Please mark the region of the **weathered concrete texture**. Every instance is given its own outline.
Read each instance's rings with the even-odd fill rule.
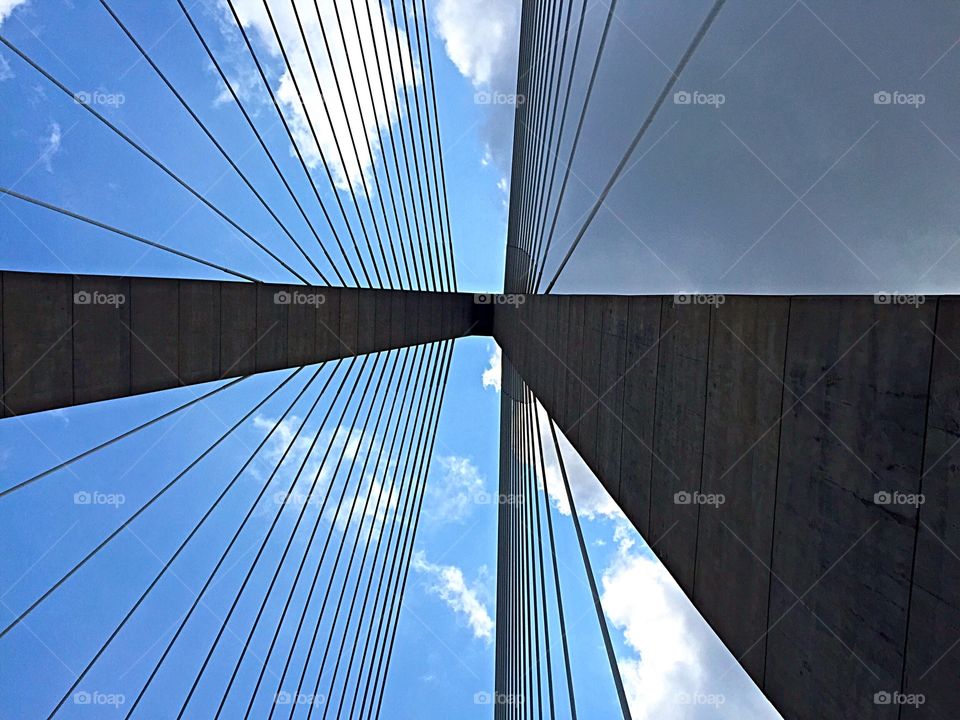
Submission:
[[[671,297],[545,297],[497,308],[494,333],[505,354],[714,629],[785,718],[960,718],[960,335],[960,298],[928,298],[919,306],[874,303],[873,297],[727,297],[721,305],[679,304]],[[922,694],[922,705],[903,705],[913,694]],[[549,337],[553,317],[559,330]]]
[[[271,285],[224,282],[4,272],[2,278],[0,369],[4,417],[242,375],[473,334],[479,326],[490,328],[489,307],[475,304],[473,296],[464,294]]]

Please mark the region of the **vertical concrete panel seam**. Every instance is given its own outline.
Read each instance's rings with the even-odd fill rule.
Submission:
[[[715,326],[714,315],[719,312],[719,305],[711,305],[708,314],[707,343],[705,377],[705,386],[703,410],[703,421],[701,435],[701,452],[698,491],[702,494],[703,488],[704,460],[705,456],[709,406],[711,353],[713,346],[713,335]],[[695,534],[693,568],[690,597],[695,602],[696,597],[696,584],[699,549],[699,536],[703,503],[697,503],[697,524]]]
[[[783,365],[781,375],[781,399],[778,424],[777,455],[777,460],[774,483],[774,493],[772,505],[772,511],[769,560],[766,632],[763,638],[763,671],[759,685],[761,690],[765,690],[768,654],[767,650],[769,633],[771,628],[770,617],[774,576],[773,566],[774,560],[774,547],[776,540],[776,521],[780,475],[780,460],[781,454],[785,396],[787,388],[787,365],[790,352],[790,329],[792,313],[792,297],[787,297],[787,320],[785,333]]]
[[[654,398],[652,412],[650,448],[650,471],[648,485],[648,518],[646,528],[649,536],[652,525],[652,508],[653,480],[655,463],[659,462],[656,451],[657,405],[659,390],[660,359],[663,331],[664,296],[661,296],[657,328],[657,345],[656,368],[654,384]]]
[[[923,484],[927,455],[926,451],[934,368],[934,361],[940,312],[941,298],[938,297],[935,312],[933,333],[931,338],[930,355],[924,422],[923,438],[917,492],[919,497],[923,497]],[[918,542],[921,525],[920,518],[924,504],[920,503],[917,507],[910,575],[905,624],[900,689],[901,693],[906,693],[907,669],[907,658],[909,645],[910,627],[910,620],[914,590],[914,578],[916,567]],[[902,718],[903,703],[898,707],[898,718]]]

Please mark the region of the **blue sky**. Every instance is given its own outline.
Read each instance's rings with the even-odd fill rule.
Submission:
[[[467,338],[456,347],[386,699],[385,717],[488,717],[492,709],[474,698],[492,689],[496,538],[499,398],[499,358],[491,340]],[[290,277],[9,51],[0,48],[0,184],[269,280],[288,281]],[[565,452],[635,717],[777,717],[569,447]],[[254,377],[171,420],[0,502],[0,597],[7,622],[281,380],[277,373]],[[163,501],[162,510],[143,517],[0,644],[5,670],[0,678],[0,718],[44,716],[211,500],[306,379],[299,376]],[[75,91],[97,99],[97,109],[210,197],[292,264],[299,262],[295,251],[98,3],[0,0],[0,32]],[[488,290],[502,285],[511,108],[477,103],[477,93],[511,88],[516,60],[516,2],[428,2],[460,290]],[[270,470],[266,459],[255,464],[229,501],[164,583],[80,688],[122,698],[117,707],[65,704],[62,717],[122,716],[162,648],[169,627],[190,603],[243,506]],[[175,4],[119,1],[110,4],[300,238],[308,233],[225,91]],[[221,277],[216,273],[6,197],[0,201],[0,262],[4,269],[184,277]],[[199,386],[4,421],[0,438],[3,488],[209,389]],[[554,506],[578,697],[583,717],[611,717],[617,703],[553,459],[548,453],[548,485]],[[277,117],[252,83],[251,68],[223,7],[211,1],[190,8],[298,193],[308,188]],[[175,669],[158,676],[154,701],[182,695],[205,646],[179,647]],[[211,632],[246,569],[241,557],[190,627],[200,635]],[[243,3],[276,92],[283,94],[281,62],[260,33],[255,2]],[[332,165],[342,189],[332,191],[318,163],[311,167],[325,200],[362,179],[363,169]],[[201,718],[222,687],[220,675],[201,688],[192,709]],[[256,613],[254,600],[240,604],[232,625],[240,633]],[[77,505],[76,492],[100,493],[109,502]],[[219,673],[240,646],[228,636]],[[255,516],[256,527],[266,527],[269,507]],[[266,578],[257,573],[251,591],[265,590]],[[683,698],[712,698],[717,702],[686,703]]]

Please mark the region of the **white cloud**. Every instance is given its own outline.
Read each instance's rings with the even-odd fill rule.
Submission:
[[[653,556],[636,548],[637,533],[621,515],[614,537],[619,545],[616,557],[602,573],[602,606],[613,626],[621,631],[626,644],[636,655],[618,661],[634,717],[667,720],[695,718],[776,718],[780,717],[712,631],[661,563]]]
[[[432,478],[426,489],[429,499],[430,516],[444,522],[461,522],[471,514],[476,504],[486,499],[485,482],[478,469],[469,458],[454,456],[441,456],[435,459],[443,473]]]
[[[360,30],[358,34],[349,2],[338,6],[346,39],[346,48],[341,41],[333,0],[321,0],[319,6],[332,57],[327,52],[313,0],[296,0],[297,11],[304,26],[313,62],[313,68],[290,3],[271,3],[271,11],[307,109],[304,113],[293,78],[285,68],[274,88],[297,143],[310,167],[320,164],[322,151],[339,187],[364,186],[375,159],[368,148],[368,141],[375,155],[378,149],[378,129],[398,120],[402,112],[396,91],[402,90],[401,63],[410,85],[420,80],[420,68],[412,66],[405,35],[401,30],[398,44],[391,17],[378,0],[355,4]],[[240,0],[234,3],[243,26],[251,29],[276,62],[282,63],[282,56],[262,0]],[[230,81],[241,96],[254,91],[258,82],[252,62],[248,58],[244,68]],[[350,78],[351,69],[357,78],[362,112],[358,109]],[[369,81],[375,89],[372,104],[363,75],[364,59],[370,76]],[[346,114],[341,107],[334,77],[340,80],[346,104]],[[379,90],[381,79],[387,89],[386,105]],[[309,125],[308,115],[320,141],[319,150]],[[388,57],[393,61],[395,86],[391,81]],[[220,0],[225,16],[233,18],[225,2]],[[332,122],[328,121],[322,99],[326,99]],[[381,14],[386,17],[387,36],[382,31]],[[343,148],[344,162],[339,161],[337,142]],[[313,70],[318,76],[322,95],[318,90]],[[354,156],[351,135],[360,161]],[[373,19],[374,32],[370,33],[370,15]],[[222,92],[216,102],[226,101]],[[378,53],[381,67],[375,66]]]
[[[516,92],[517,63],[521,0],[439,0],[434,13],[439,36],[443,39],[447,55],[463,76],[469,79],[475,89],[508,95]],[[482,139],[486,146],[482,162],[486,165],[494,162],[501,172],[509,172],[513,134],[514,106],[507,103],[483,104],[485,115],[481,131]]]
[[[471,629],[475,638],[491,643],[494,624],[486,607],[480,598],[480,588],[467,585],[462,570],[456,566],[435,564],[428,562],[423,551],[418,551],[413,555],[412,567],[427,578],[429,591],[439,597],[456,613],[464,618]]]
[[[502,352],[500,346],[492,343],[491,352],[488,362],[488,366],[484,371],[482,377],[482,382],[484,389],[492,387],[499,394],[501,390],[502,364]]]
[[[597,517],[613,518],[622,516],[621,511],[609,494],[559,429],[557,435],[568,479],[577,509],[579,517],[590,519]],[[546,473],[548,493],[558,511],[565,515],[570,515],[570,509],[546,413],[538,404],[538,416],[543,444],[544,462]]]
[[[15,76],[11,67],[8,61],[2,56],[0,56],[0,82],[8,80]]]
[[[53,172],[52,160],[59,152],[61,145],[62,137],[60,124],[56,122],[52,122],[49,127],[46,135],[43,139],[44,144],[39,158],[48,172]]]
[[[470,79],[476,87],[486,86],[510,71],[504,65],[516,62],[520,3],[516,0],[440,0],[435,11],[440,33],[444,41],[448,56],[462,74]]]
[[[2,24],[18,6],[26,4],[27,0],[0,0],[0,24]]]

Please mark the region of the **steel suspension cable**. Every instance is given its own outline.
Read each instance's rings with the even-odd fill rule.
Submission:
[[[182,106],[234,171],[295,246],[324,284],[329,285],[329,280],[317,266],[301,245],[240,168],[181,94],[162,71],[153,59],[105,0],[99,0],[99,2]],[[332,267],[336,270],[331,257],[320,245]],[[341,283],[345,281],[336,271]]]
[[[208,651],[200,668],[177,714],[178,720],[182,718],[191,701],[216,650],[229,622],[232,617],[247,586],[277,526],[286,504],[281,504],[277,511],[265,536],[259,547],[252,563],[246,574],[217,635]],[[293,493],[309,458],[310,453],[305,453],[288,491],[288,496]],[[357,411],[359,413],[369,387],[369,377],[364,388]],[[377,372],[380,356],[375,356],[371,376]],[[301,428],[305,426],[317,404],[313,404]],[[317,432],[315,437],[319,437],[324,424]],[[331,407],[325,417],[325,421],[330,415]],[[377,388],[382,377],[382,373],[378,378]],[[369,356],[364,356],[364,365]],[[372,408],[373,402],[368,413],[368,418]],[[245,644],[249,643],[249,638]]]
[[[407,235],[411,253],[410,257],[414,272],[412,279],[407,267],[408,280],[412,286],[412,280],[416,279],[417,289],[421,290],[425,288],[420,276],[420,268],[415,261],[416,242],[410,226],[409,210],[407,205],[392,121],[390,114],[390,104],[387,100],[385,71],[380,57],[376,32],[369,4],[365,4],[371,37],[373,38],[374,62],[380,82],[381,97],[387,116],[387,125],[394,168],[396,175]],[[391,49],[386,26],[385,9],[378,5],[386,56],[392,84],[391,93],[397,102],[398,118],[399,124],[399,101],[394,91],[395,85],[393,78]],[[381,135],[381,144],[385,169],[387,165],[385,146]],[[395,215],[397,216],[397,208],[391,184],[391,201]],[[401,249],[406,267],[407,260],[405,247],[401,243]],[[399,217],[396,217],[399,235],[399,229]],[[403,134],[400,130],[401,140],[403,140]],[[413,201],[411,183],[411,202]]]
[[[536,285],[536,276],[539,270],[539,259],[542,248],[542,233],[544,221],[549,208],[549,197],[552,192],[553,181],[559,155],[559,151],[569,99],[569,91],[565,97],[563,109],[560,115],[560,134],[556,136],[556,147],[554,143],[555,131],[557,127],[557,106],[559,102],[568,42],[570,35],[570,27],[573,11],[573,0],[569,1],[566,17],[558,71],[556,75],[556,84],[553,90],[553,106],[549,114],[550,118],[549,131],[546,142],[541,181],[535,204],[538,209],[537,220],[530,229],[533,249],[532,253],[533,271],[527,292],[534,292]],[[585,15],[586,5],[585,0],[581,4],[578,26],[571,64],[568,86],[572,83]],[[545,198],[544,189],[549,185],[549,189]]]
[[[450,292],[453,288],[453,279],[451,273],[451,258],[447,252],[447,243],[444,236],[443,214],[440,205],[440,186],[435,157],[436,151],[434,147],[432,125],[430,121],[430,108],[424,76],[424,55],[421,41],[416,0],[412,0],[411,5],[419,65],[421,69],[421,89],[423,96],[423,110],[421,111],[416,83],[413,89],[416,101],[424,163],[424,172],[427,176],[428,197],[430,198],[431,222],[436,218],[437,222],[434,226],[434,235],[437,242],[438,263],[442,263],[443,269],[444,289]],[[432,176],[427,171],[427,146],[423,139],[422,117],[426,118]],[[427,19],[425,15],[424,24],[426,29]],[[436,201],[436,210],[434,213],[434,201]],[[431,188],[431,178],[434,184]],[[405,28],[407,23],[405,14]]]
[[[410,166],[410,157],[412,153],[407,146],[407,134],[403,132],[400,94],[405,92],[406,83],[402,47],[400,42],[395,9],[391,5],[394,31],[392,35],[397,54],[399,69],[398,73],[394,70],[393,54],[390,49],[391,35],[387,28],[386,8],[380,13],[381,27],[388,49],[386,53],[392,93],[397,102],[398,133],[403,154],[403,161],[409,194],[409,209],[414,221],[415,242],[414,247],[420,257],[420,266],[414,265],[418,277],[421,267],[423,272],[422,288],[426,290],[437,290],[434,276],[428,269],[427,257],[424,253],[424,239],[420,226],[420,217],[417,212],[417,195],[414,191],[415,186]],[[397,90],[397,73],[400,77],[401,89]],[[394,148],[394,164],[400,165]],[[401,178],[398,182],[402,190],[404,186]],[[424,215],[424,235],[426,231],[425,213]],[[407,105],[407,117],[410,118],[409,107]],[[420,196],[422,209],[422,193]]]
[[[401,227],[394,188],[386,153],[386,144],[381,124],[377,118],[376,102],[365,53],[360,53],[365,76],[380,145],[383,163],[397,235],[407,281],[407,289],[413,289],[413,280],[403,238],[403,231]],[[390,141],[394,154],[396,150],[393,135],[390,107],[387,101],[384,85],[383,68],[380,63],[380,55],[369,3],[364,3],[367,15],[374,55],[373,67],[376,69]],[[355,3],[351,3],[351,11],[357,36],[361,37],[361,29]],[[396,166],[397,182],[402,193],[399,166]],[[368,149],[372,158],[374,158],[373,151],[368,138]],[[407,219],[406,227],[409,236],[409,220]],[[378,4],[379,12],[383,13],[383,7]],[[376,179],[376,166],[373,162],[374,174]],[[408,240],[412,243],[412,238],[408,236]],[[387,53],[390,48],[385,45]]]
[[[374,577],[380,553],[385,528],[381,524],[381,531],[378,536],[376,545],[367,588],[361,608],[353,640],[350,644],[351,650],[349,661],[345,674],[344,686],[337,709],[337,718],[341,714],[349,685],[355,657],[365,616],[372,589],[374,585]],[[393,496],[400,465],[400,458],[403,454],[402,449],[405,444],[412,417],[412,400],[411,407],[407,414],[401,442],[401,450],[398,454],[387,495],[387,505],[383,513],[385,524],[390,500]],[[374,521],[371,522],[365,547],[365,556],[371,541],[376,517],[379,510],[379,497],[377,507],[374,513]],[[376,584],[378,596],[382,585],[386,562],[384,562],[381,574]],[[423,365],[422,358],[415,385],[419,388],[421,380],[425,379],[422,372]],[[355,702],[359,691],[361,666],[358,670],[357,682],[353,697]],[[373,617],[371,617],[371,623],[369,627],[366,640],[369,641],[370,631],[372,629]],[[352,608],[351,615],[348,616],[347,627],[349,627],[349,622],[352,615]],[[325,715],[330,706],[329,702],[325,709]],[[335,671],[333,679],[337,677]],[[338,656],[338,665],[341,660]],[[333,686],[333,681],[331,681],[331,689]]]
[[[537,453],[540,463],[541,475],[544,479],[543,505],[547,523],[550,551],[558,613],[566,682],[568,693],[569,709],[572,720],[577,718],[575,695],[570,662],[567,634],[556,550],[555,538],[552,520],[552,516],[547,487],[547,476],[545,467],[541,426],[539,420],[539,406],[535,406],[536,424]]]
[[[291,434],[291,439],[278,460],[267,480],[263,482],[260,491],[215,564],[200,590],[195,593],[195,598],[187,612],[180,621],[176,630],[156,662],[148,677],[125,716],[125,720],[129,720],[142,700],[205,594],[212,584],[217,574],[245,528],[267,490],[270,486],[296,442],[309,417],[305,416],[297,430]],[[339,384],[324,420],[329,416],[349,378],[355,365],[352,359]],[[350,391],[345,407],[350,401],[362,375],[362,367]],[[286,496],[293,490],[292,484]]]
[[[429,21],[425,4],[425,0],[421,0],[421,8],[424,19],[425,44],[427,51],[428,77],[429,75],[433,109],[433,113],[436,120],[437,149],[436,154],[439,161],[440,175],[440,187],[442,192],[447,231],[447,239],[449,246],[450,260],[453,283],[453,291],[458,293],[458,284],[451,222],[450,217],[440,130],[440,122],[433,68],[429,29]],[[429,126],[430,115],[428,111],[427,117]]]
[[[399,512],[400,524],[396,523],[396,512],[391,532],[391,541],[394,528],[398,530],[397,541],[391,557],[390,568],[387,574],[386,590],[383,594],[384,604],[378,615],[379,620],[366,681],[357,684],[365,688],[359,713],[355,716],[351,709],[351,717],[361,718],[373,712],[376,699],[376,690],[384,664],[384,655],[389,640],[390,628],[394,620],[394,610],[403,592],[398,593],[402,573],[409,556],[408,552],[420,481],[425,467],[429,462],[429,454],[425,453],[429,437],[434,433],[439,416],[443,386],[445,382],[443,368],[449,357],[447,350],[449,346],[445,344],[440,349],[442,360],[432,364],[433,370],[430,382],[430,406],[425,420],[421,416],[421,433],[416,446],[412,452],[408,449],[407,459],[402,477],[406,477],[408,488],[403,507]],[[368,699],[371,703],[368,711]],[[431,348],[431,362],[433,357]]]
[[[629,720],[631,715],[620,672],[610,637],[599,595],[579,520],[566,469],[556,432],[555,423],[551,418],[550,427],[556,455],[577,538],[594,605],[602,635],[609,665],[616,688],[623,718]]]
[[[316,229],[290,184],[256,126],[238,94],[182,0],[177,0],[178,6],[204,49],[208,58],[217,72],[224,86],[229,92],[235,105],[241,113],[247,125],[252,131],[260,146],[310,230],[317,243],[326,254],[323,244]],[[344,246],[320,197],[305,164],[301,159],[301,166],[309,181],[313,186],[318,203],[354,283],[359,286],[359,280],[347,255]],[[347,284],[331,259],[331,264],[343,285]]]
[[[314,691],[315,695],[319,688],[335,633],[338,620],[354,561],[357,547],[363,527],[363,520],[367,512],[374,485],[372,477],[367,494],[359,516],[357,534],[344,575],[342,587],[343,592],[339,594],[337,604],[324,647],[324,652],[316,674],[317,680]],[[330,691],[324,695],[329,700],[325,703],[324,718],[330,708],[329,699],[335,688],[336,679],[345,639],[349,630],[349,623],[360,582],[362,578],[363,564],[361,564],[349,612],[344,627],[343,636],[339,644],[340,651],[337,658],[336,666],[330,681]],[[352,522],[353,506],[351,506],[351,515],[347,521],[332,573],[336,574],[336,567]],[[374,467],[374,478],[382,456],[384,444],[381,444],[380,451]],[[359,484],[366,472],[366,461],[370,459],[368,454],[356,488],[359,492]],[[364,562],[366,558],[366,551],[369,547],[369,540],[365,543]],[[311,706],[307,717],[311,717],[315,706]],[[392,415],[391,409],[391,416],[388,420],[388,428]],[[382,484],[379,484],[381,491],[382,496]],[[399,420],[396,428],[399,429]],[[374,429],[374,438],[377,433]],[[371,521],[371,530],[374,525]],[[377,505],[379,508],[379,496]],[[356,501],[355,495],[354,506]]]
[[[395,0],[391,0],[391,8],[397,45],[400,50],[399,60],[402,83],[399,93],[403,98],[409,121],[407,125],[410,139],[411,149],[409,154],[413,156],[415,176],[418,180],[417,186],[423,222],[423,236],[420,243],[426,247],[433,285],[432,290],[442,290],[444,286],[442,274],[439,267],[439,258],[434,261],[433,246],[437,246],[435,224],[430,222],[433,230],[432,243],[428,227],[428,215],[433,220],[432,214],[428,211],[422,182],[423,174],[420,169],[420,156],[417,151],[418,145],[414,134],[413,113],[410,103],[408,87],[412,86],[417,107],[417,116],[419,121],[419,104],[416,92],[416,78],[414,72],[412,47],[410,43],[409,31],[405,13],[404,20],[407,54],[410,64],[410,76],[408,80],[406,64],[404,63]],[[422,126],[421,129],[421,142],[419,146],[422,151]]]
[[[331,129],[331,136],[334,141],[351,197],[367,246],[379,287],[383,289],[384,285],[370,239],[349,174],[349,170],[324,96],[319,81],[316,65],[300,19],[295,0],[291,0],[293,10],[301,35],[311,70],[316,80],[321,103]],[[277,44],[292,82],[309,129],[319,153],[333,192],[339,200],[339,195],[319,138],[291,62],[267,0],[261,0],[266,12]],[[378,229],[374,222],[374,226],[389,280],[389,270]],[[331,72],[336,80],[336,72]]]
[[[10,487],[0,491],[1,498],[65,468],[99,451],[133,435],[187,408],[199,403],[244,380],[249,376],[245,376],[223,383],[214,389],[161,414],[129,430],[125,431],[54,466],[32,476]]]
[[[249,646],[258,626],[284,563],[296,536],[301,523],[312,500],[322,472],[322,465],[317,472],[277,566],[259,609],[235,664],[230,680],[224,692],[215,717],[220,717],[241,665],[246,656]],[[300,576],[304,567],[322,516],[322,511],[318,511],[309,540],[304,546],[304,552],[277,624],[273,640],[275,642],[290,606]],[[318,433],[314,438],[309,449],[305,454],[304,466],[319,438]],[[386,384],[391,385],[396,367],[396,355]],[[263,662],[260,677],[265,673],[270,655],[269,651]],[[404,376],[405,362],[400,373],[400,378]],[[361,479],[366,467],[366,460],[361,474]],[[373,436],[375,439],[377,427],[375,427]],[[393,406],[389,415],[393,415]],[[272,653],[273,643],[269,649]],[[328,487],[332,487],[332,482]]]
[[[260,284],[262,280],[215,263],[200,258],[196,256],[148,239],[64,208],[24,194],[5,187],[0,187],[0,195],[5,195],[57,213],[113,233],[145,245],[200,264],[227,274],[242,280]]]
[[[546,134],[544,130],[550,110],[553,96],[552,81],[555,65],[554,61],[559,36],[560,18],[563,14],[563,2],[556,2],[548,16],[541,54],[542,61],[537,63],[537,73],[538,91],[535,97],[537,101],[529,129],[533,137],[533,145],[524,174],[531,179],[526,183],[526,197],[524,203],[527,213],[521,230],[530,264],[524,283],[524,291],[527,291],[531,283],[529,279],[533,271],[534,243],[532,231],[539,209],[535,202],[542,179],[539,167],[546,147]]]
[[[347,40],[338,5],[334,2],[333,7],[347,64],[348,72],[358,111],[364,130],[363,134],[370,161],[371,169],[387,236],[387,241],[391,251],[397,276],[397,287],[402,287],[401,272],[386,210],[386,205],[376,167],[376,157],[368,133],[366,132],[367,122],[351,60]],[[361,49],[360,56],[374,115],[373,124],[379,133],[379,122],[376,116],[376,109],[365,54],[362,50],[362,41],[356,16],[355,3],[350,3],[357,33],[357,39]],[[377,228],[376,218],[365,178],[363,184],[373,226]],[[351,131],[351,141],[361,174],[363,174],[363,167],[357,152],[356,139]],[[318,20],[322,26],[322,20],[319,15],[319,3],[315,0],[314,4],[318,12]],[[336,87],[340,90],[339,81],[335,72],[333,73]],[[343,106],[345,120],[349,118],[345,103]],[[331,67],[334,67],[334,57],[330,55]],[[386,255],[384,251],[384,262],[386,267]],[[381,252],[383,252],[383,245],[381,240]],[[340,92],[341,102],[343,97]],[[380,237],[378,229],[378,241]]]
[[[607,14],[597,51],[591,71],[590,78],[581,108],[577,126],[568,156],[564,165],[564,173],[546,242],[543,258],[545,264],[552,244],[560,211],[571,174],[574,161],[595,85],[598,72],[602,59],[618,0],[610,0]],[[539,293],[539,279],[536,287]]]
[[[716,0],[675,69],[668,80],[640,128],[635,135],[595,202],[553,277],[546,289],[546,293],[550,293],[599,210],[621,175],[629,159],[655,119],[660,109],[672,90],[683,71],[706,35],[726,1],[727,0]]]
[[[377,633],[374,640],[368,677],[372,674],[384,628],[385,613],[398,571],[402,535],[412,516],[415,479],[418,475],[418,467],[423,464],[422,451],[430,431],[430,419],[437,401],[436,385],[440,376],[439,363],[435,362],[435,353],[439,348],[437,344],[432,344],[429,349],[430,377],[424,377],[424,387],[419,396],[417,408],[413,414],[419,425],[419,433],[406,447],[406,457],[401,470],[400,462],[396,466],[394,477],[406,481],[400,491],[401,496],[395,504],[386,546],[386,551],[371,615],[371,623],[368,629],[358,671],[357,691],[352,699],[349,717],[359,717],[355,713],[360,686],[365,688],[364,701],[367,697],[366,689],[371,685],[363,682],[364,669],[371,646],[370,641],[373,636],[373,619],[377,617]],[[366,708],[361,708],[360,717]],[[381,595],[384,603],[381,609]]]
[[[527,418],[530,451],[531,471],[530,493],[533,506],[530,511],[534,518],[534,522],[537,550],[538,554],[537,563],[539,570],[539,582],[541,598],[542,620],[544,632],[544,644],[547,674],[547,694],[551,719],[556,717],[551,649],[550,645],[549,616],[546,589],[543,549],[543,530],[538,497],[537,457],[534,440],[537,436],[537,429],[534,423],[533,413],[536,401],[529,387],[527,395],[529,399]],[[543,487],[546,494],[546,476],[543,474]]]
[[[290,646],[290,650],[285,661],[283,670],[279,678],[274,697],[279,696],[302,630],[321,572],[321,565],[317,563],[315,573],[301,613],[293,639]],[[257,690],[262,679],[262,674],[252,694],[245,716],[248,717],[252,709],[256,696]],[[421,348],[417,347],[414,351],[415,357],[419,356],[420,362],[420,372],[422,372],[424,356],[420,354]],[[272,718],[277,706],[275,702],[271,707],[270,718]],[[419,386],[419,376],[414,389],[414,397],[416,397]],[[402,448],[406,439],[406,433],[401,443]],[[321,620],[318,614],[318,625]],[[409,412],[407,418],[409,424]],[[269,660],[269,652],[266,660]],[[333,578],[331,575],[331,583]]]
[[[212,211],[273,259],[302,283],[308,285],[308,281],[301,275],[234,220],[156,157],[96,110],[92,106],[18,48],[0,33],[0,41],[45,78],[137,151]]]
[[[306,391],[313,383],[320,371],[319,366],[312,376],[290,403],[279,420],[271,428],[217,497],[211,504],[179,546],[163,565],[161,569],[92,658],[63,695],[48,717],[53,718],[100,658],[174,562],[236,483]],[[336,366],[320,392],[322,396],[336,371]]]
[[[273,106],[283,126],[294,151],[328,223],[332,229],[333,225],[320,196],[319,190],[306,162],[280,105],[246,31],[235,8],[232,0],[227,0],[227,4],[230,9],[236,25],[240,32],[247,50],[257,69],[258,75],[271,100]],[[322,164],[333,189],[333,194],[349,237],[352,243],[363,275],[368,285],[372,287],[372,282],[363,259],[360,248],[347,217],[345,209],[336,188],[322,149],[318,147]]]
[[[453,345],[453,340],[447,342],[448,349],[444,363],[443,376],[439,400],[435,407],[436,411],[433,422],[433,430],[431,434],[429,448],[423,459],[420,475],[419,497],[417,503],[417,507],[410,534],[410,540],[403,566],[403,577],[399,593],[394,597],[394,601],[401,600],[404,596],[410,568],[410,560],[415,542],[424,500],[426,487],[437,434],[436,430],[442,410],[446,387],[449,376]],[[379,696],[374,717],[379,718],[394,645],[396,638],[402,604],[398,602],[396,615],[389,644],[385,656],[381,654],[381,660],[386,658]]]
[[[100,551],[164,494],[214,450],[219,444],[250,417],[292,379],[300,371],[298,369],[285,377],[281,383],[260,401],[229,429],[199,455],[183,470],[157,492],[126,520],[80,560],[55,583],[34,601],[0,632],[0,639],[18,625],[43,602]]]
[[[549,172],[549,182],[546,195],[543,199],[544,204],[543,221],[549,213],[550,202],[553,192],[559,158],[559,147],[562,143],[571,94],[572,86],[578,60],[587,7],[587,1],[583,0],[581,6],[576,37],[572,54],[571,66],[564,97],[563,109],[560,114],[560,125],[557,138],[557,151],[553,152],[552,167]],[[539,258],[534,258],[534,263],[537,269],[536,279],[533,286],[533,292],[537,292],[541,281],[546,258],[546,253],[544,249],[543,237],[546,226],[545,221],[536,231]]]

